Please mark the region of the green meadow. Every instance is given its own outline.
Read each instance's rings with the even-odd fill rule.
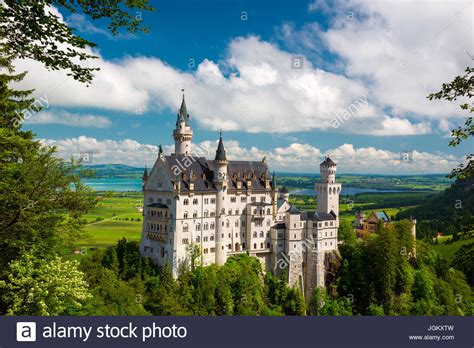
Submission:
[[[106,194],[98,193],[99,201],[95,209],[94,209],[84,216],[84,220],[85,224],[84,229],[85,235],[75,243],[76,249],[87,248],[104,248],[108,246],[115,245],[118,240],[124,237],[130,240],[140,240],[141,230],[143,217],[139,209],[142,205],[142,194],[139,192],[132,192],[128,193],[110,193]]]
[[[438,240],[437,244],[433,244],[432,247],[435,251],[449,261],[453,259],[454,255],[463,245],[468,244],[474,242],[474,238],[465,239],[456,241],[451,243],[452,236],[441,236],[437,238]]]

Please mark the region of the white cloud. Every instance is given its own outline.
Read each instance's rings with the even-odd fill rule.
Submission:
[[[181,71],[156,57],[127,56],[111,61],[101,58],[87,63],[91,66],[100,67],[92,86],[88,87],[73,80],[62,72],[46,72],[42,66],[32,61],[16,61],[17,69],[30,71],[22,86],[36,88],[39,94],[47,94],[54,107],[92,107],[136,114],[149,110],[157,111],[166,108],[175,113],[180,104],[179,89],[186,87],[187,101],[192,120],[209,129],[237,130],[249,132],[263,132],[286,133],[319,129],[331,129],[330,121],[338,111],[345,109],[357,99],[366,96],[369,104],[340,126],[341,132],[382,136],[427,134],[441,118],[457,123],[464,116],[454,112],[453,104],[439,101],[427,101],[426,96],[463,71],[471,61],[466,51],[472,50],[472,3],[464,1],[430,2],[413,1],[395,2],[358,0],[338,1],[332,4],[319,0],[308,7],[310,11],[323,11],[334,16],[328,28],[323,30],[317,23],[308,23],[299,30],[290,24],[284,24],[280,34],[286,42],[295,41],[289,48],[292,52],[311,51],[317,55],[327,52],[338,55],[341,59],[328,65],[339,67],[331,72],[320,68],[321,59],[310,59],[302,56],[304,69],[292,69],[292,53],[255,36],[233,38],[224,50],[222,60],[218,62],[207,59],[197,63],[196,70],[188,72]]]
[[[112,124],[111,120],[103,116],[99,116],[90,114],[71,113],[64,110],[59,110],[57,111],[44,111],[37,113],[30,117],[25,121],[25,124],[57,124],[76,127],[105,128],[110,127]]]
[[[322,160],[324,155],[329,155],[338,165],[338,171],[344,173],[370,173],[393,174],[428,173],[447,173],[458,164],[459,159],[454,156],[441,153],[431,153],[416,151],[410,151],[406,157],[410,160],[405,160],[404,154],[372,147],[363,147],[357,148],[347,143],[324,153],[314,146],[307,144],[294,143],[286,147],[280,147],[270,150],[263,150],[253,146],[249,148],[243,147],[238,141],[224,140],[226,153],[229,160],[250,160],[261,161],[265,156],[272,170],[291,172],[310,172],[319,173],[319,164]],[[158,146],[143,144],[130,139],[118,141],[112,140],[99,140],[84,136],[79,137],[56,140],[41,140],[44,144],[57,146],[59,157],[67,159],[71,157],[78,158],[82,152],[92,154],[93,164],[106,163],[120,163],[134,166],[153,165],[158,153]],[[196,153],[207,158],[214,158],[217,141],[206,140],[196,145],[200,149]],[[175,148],[171,145],[165,145],[164,150],[165,154],[170,154]]]

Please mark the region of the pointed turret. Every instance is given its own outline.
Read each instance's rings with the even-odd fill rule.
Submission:
[[[145,164],[144,174],[143,172],[142,179],[142,192],[145,188],[146,182],[147,182],[148,176],[147,166]]]
[[[183,96],[181,106],[177,115],[176,127],[173,133],[173,137],[175,141],[175,155],[189,155],[191,152],[191,145],[192,137],[193,133],[190,126],[189,116],[186,105],[184,93],[184,88],[183,91]]]
[[[227,162],[225,150],[222,138],[222,131],[220,134],[220,137],[218,145],[216,152],[215,161],[218,162]]]

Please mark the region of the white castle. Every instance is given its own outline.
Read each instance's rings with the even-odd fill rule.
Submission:
[[[289,202],[289,194],[287,190],[278,191],[275,175],[271,175],[265,158],[261,161],[233,161],[227,159],[221,133],[214,160],[192,154],[192,132],[184,95],[173,134],[175,142],[175,152],[169,156],[164,155],[161,146],[155,163],[150,173],[145,169],[142,182],[144,197],[142,237],[140,250],[144,257],[150,257],[159,267],[168,263],[176,277],[182,268],[189,267],[191,246],[198,245],[201,251],[201,264],[206,265],[212,264],[223,265],[228,257],[244,253],[258,258],[266,271],[271,271],[278,275],[287,272],[289,286],[300,286],[307,297],[315,286],[325,286],[327,257],[337,252],[337,235],[339,223],[339,196],[342,184],[336,182],[336,164],[328,157],[320,164],[321,180],[314,185],[317,195],[317,212],[301,212]]]

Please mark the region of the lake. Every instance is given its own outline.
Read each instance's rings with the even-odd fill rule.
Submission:
[[[105,178],[101,179],[83,179],[83,182],[92,188],[97,191],[141,191],[141,179],[121,178]],[[343,185],[341,195],[353,195],[358,193],[373,192],[401,192],[396,190],[380,190],[364,188],[345,187]],[[301,190],[291,191],[290,194],[315,195],[314,189],[303,189]]]

